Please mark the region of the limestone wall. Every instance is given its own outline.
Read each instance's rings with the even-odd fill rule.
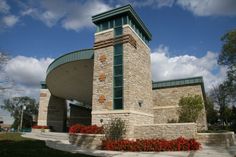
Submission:
[[[114,111],[104,112],[97,112],[93,111],[92,114],[92,120],[93,124],[98,124],[102,125],[102,124],[106,124],[113,118],[120,118],[124,120],[127,126],[127,132],[126,137],[129,138],[134,138],[134,125],[143,124],[153,124],[153,115],[151,114],[149,114],[138,112],[126,110],[112,110]],[[101,124],[101,119],[102,119],[102,123]]]
[[[76,133],[78,134],[73,134],[69,135],[69,141],[71,144],[79,146],[82,149],[101,149],[102,141],[103,138],[104,140],[104,134],[88,134]]]
[[[169,124],[162,124],[144,125],[136,125],[134,128],[134,137],[137,139],[151,139],[155,138],[164,139],[175,139],[181,136],[187,138],[195,138],[197,133],[197,128],[195,123],[171,123]]]
[[[108,111],[113,109],[112,103],[113,101],[113,46],[109,46],[101,49],[94,50],[94,64],[93,83],[93,89],[92,106],[92,110],[95,111]],[[113,37],[113,29],[111,29],[106,31],[98,33],[95,34],[95,42],[108,39]],[[106,75],[105,76],[105,80],[101,81],[100,79],[99,81],[99,76],[102,74]],[[104,96],[105,98],[104,102],[102,103],[99,102],[99,98],[100,96]],[[100,59],[101,56],[105,56],[106,60],[102,62]]]
[[[197,133],[196,139],[200,142],[208,145],[222,145],[227,147],[230,146],[234,145],[235,137],[234,132],[225,132],[223,133]]]
[[[165,88],[157,89],[153,90],[153,101],[154,109],[153,107],[154,113],[154,123],[167,123],[169,119],[170,120],[174,119],[178,119],[178,104],[181,97],[191,95],[200,95],[203,99],[203,95],[201,85],[191,85],[187,86],[183,86],[177,87]],[[199,116],[199,117],[197,121],[197,126],[198,130],[206,130],[207,128],[206,117],[205,108],[204,108]]]
[[[48,105],[51,94],[48,89],[40,89],[39,105],[38,120],[37,125],[43,126],[47,126],[47,119]]]
[[[58,132],[62,132],[66,131],[66,114],[67,112],[66,103],[64,99],[56,97],[52,95],[51,94],[48,107],[47,118],[47,126],[49,126],[52,131]]]
[[[136,43],[136,48],[128,42],[123,44],[123,105],[123,110],[113,110],[113,56],[114,50],[113,46],[108,46],[100,47],[94,50],[94,64],[93,87],[93,92],[92,115],[92,124],[100,125],[100,121],[102,118],[104,123],[108,122],[112,117],[119,117],[126,120],[128,126],[127,131],[127,137],[133,137],[134,127],[135,124],[153,124],[153,113],[152,88],[150,64],[150,51],[148,47],[141,40],[127,24],[123,28],[123,35],[129,34],[135,39]],[[103,41],[114,37],[113,29],[110,29],[103,32],[95,33],[95,42]],[[105,80],[100,80],[101,74],[105,75]],[[102,56],[104,59],[104,55],[106,59],[102,61],[101,58]],[[101,102],[99,99],[103,98]]]
[[[153,105],[152,98],[152,86],[151,67],[150,54],[150,50],[142,41],[132,29],[129,25],[124,25],[123,28],[123,34],[130,34],[135,39],[136,43],[136,48],[129,43],[127,43],[123,44],[124,54],[124,61],[123,65],[124,73],[124,101],[125,109],[152,114],[153,110],[152,109]]]
[[[66,113],[66,107],[65,100],[54,96],[52,95],[51,94],[48,89],[41,89],[40,91],[39,110],[38,117],[38,121],[37,125],[48,126],[52,128],[52,131],[55,131],[60,132],[65,131]]]

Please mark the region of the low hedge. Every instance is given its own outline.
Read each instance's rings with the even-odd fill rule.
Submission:
[[[183,151],[198,150],[201,148],[201,144],[194,139],[186,139],[182,137],[172,140],[154,139],[138,139],[134,141],[130,140],[103,140],[102,143],[102,148],[103,150],[122,151],[158,151],[156,152],[163,151]]]

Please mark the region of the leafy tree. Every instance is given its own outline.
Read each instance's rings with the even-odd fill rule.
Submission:
[[[227,85],[227,90],[233,100],[236,101],[236,29],[233,30],[225,34],[221,39],[223,42],[223,44],[221,52],[218,59],[218,63],[227,67],[227,79],[225,82],[226,87]]]
[[[180,114],[179,118],[179,122],[196,122],[197,119],[203,108],[203,101],[201,96],[199,95],[193,95],[195,96],[190,96],[182,97],[179,102],[180,109],[179,110],[179,114]]]
[[[16,129],[17,128],[19,127],[20,123],[21,115],[23,107],[24,106],[26,106],[26,109],[24,110],[23,123],[23,128],[28,128],[32,126],[33,119],[33,115],[37,115],[38,111],[38,104],[35,99],[28,97],[15,97],[8,99],[4,100],[4,105],[1,105],[0,107],[5,110],[9,112],[14,119],[14,121],[12,127]]]
[[[207,119],[207,123],[213,125],[217,123],[218,121],[218,117],[217,113],[218,113],[216,109],[214,108],[214,104],[210,97],[207,97],[206,100],[205,106]]]
[[[14,81],[10,79],[10,78],[6,73],[5,69],[4,68],[7,63],[9,60],[9,55],[5,53],[0,52],[0,77],[1,75],[0,80],[0,96],[4,96],[5,91],[4,93],[4,91],[11,89],[13,87]]]
[[[231,117],[232,121],[231,127],[236,133],[236,108],[234,105],[232,108],[232,117],[231,115],[232,119]]]
[[[213,88],[210,92],[210,96],[214,104],[215,103],[219,108],[219,118],[223,127],[226,123],[227,126],[229,121],[228,113],[226,113],[230,111],[228,111],[228,107],[230,102],[229,95],[227,91],[227,87],[223,84],[221,84],[218,86]]]

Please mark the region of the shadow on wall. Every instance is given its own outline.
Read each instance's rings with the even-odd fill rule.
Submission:
[[[52,132],[66,132],[66,122],[67,108],[65,99],[64,99],[51,95],[50,98],[48,106],[47,119],[47,124],[50,128]]]

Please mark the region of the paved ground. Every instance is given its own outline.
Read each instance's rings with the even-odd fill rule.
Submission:
[[[31,138],[42,140],[45,140],[47,146],[56,149],[66,151],[74,153],[78,152],[90,155],[98,156],[119,157],[236,157],[236,145],[228,148],[226,148],[223,146],[209,146],[203,145],[203,149],[199,150],[200,151],[182,152],[184,151],[178,152],[121,152],[113,151],[93,150],[87,150],[81,149],[77,146],[71,145],[68,142],[67,138],[67,134],[59,133],[53,135],[52,133],[43,133],[35,134],[31,133],[27,133],[21,136]]]

